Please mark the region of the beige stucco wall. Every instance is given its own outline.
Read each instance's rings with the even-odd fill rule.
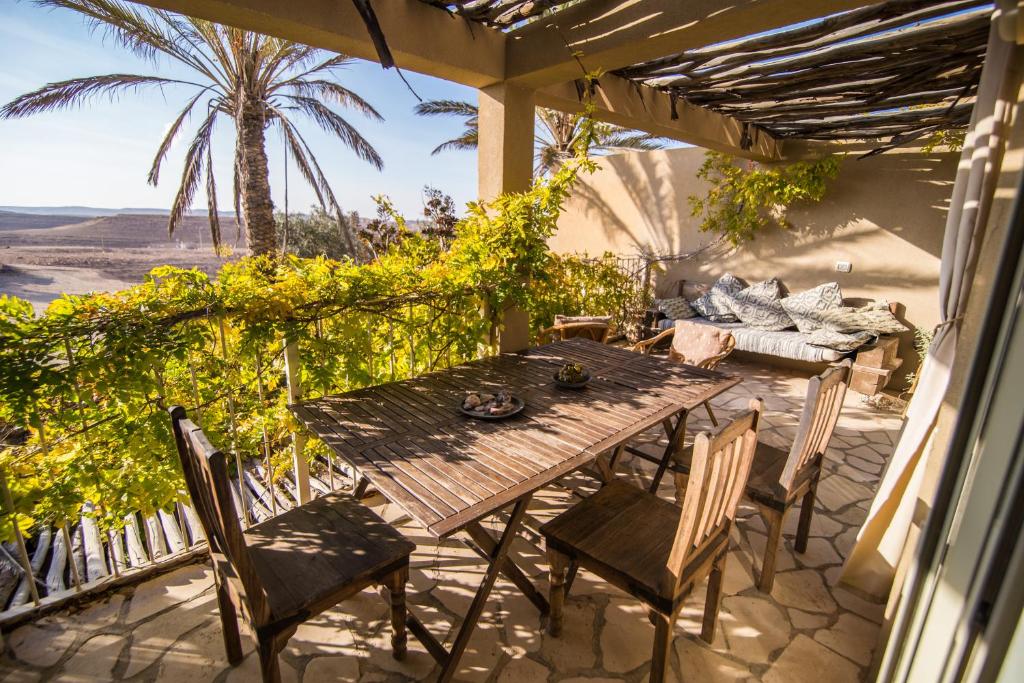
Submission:
[[[898,316],[912,326],[931,328],[938,322],[937,295],[942,233],[958,155],[893,152],[862,160],[847,157],[822,203],[791,206],[788,213],[791,229],[772,228],[737,249],[715,245],[694,258],[669,265],[659,279],[659,291],[666,292],[681,278],[709,283],[727,270],[751,282],[777,276],[794,293],[827,281],[839,281],[847,298],[883,298],[902,304]],[[690,215],[689,195],[703,195],[707,187],[695,177],[705,152],[697,147],[653,152],[616,155],[601,159],[599,172],[582,180],[560,218],[558,231],[549,242],[556,252],[600,254],[606,251],[627,255],[645,251],[661,255],[691,253],[716,241],[716,235],[699,232],[699,219]],[[910,333],[900,343],[906,371],[917,366]],[[836,261],[852,262],[851,273],[835,272]]]

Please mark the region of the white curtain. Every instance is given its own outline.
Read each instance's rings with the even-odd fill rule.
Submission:
[[[908,412],[905,427],[840,580],[882,598],[888,595],[912,527],[919,496],[930,497],[930,492],[921,490],[925,475],[944,459],[948,434],[936,439],[936,417],[945,398],[956,353],[960,321],[974,277],[980,245],[987,225],[1002,162],[1006,138],[1017,100],[1022,53],[1015,44],[1001,38],[993,22],[979,89],[955,182],[944,234],[939,292],[940,320]]]

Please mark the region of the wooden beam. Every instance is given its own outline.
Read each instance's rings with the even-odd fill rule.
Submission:
[[[590,0],[557,12],[551,19],[540,19],[509,33],[506,77],[526,86],[539,88],[580,78],[582,71],[609,71],[687,50],[735,39],[871,4],[873,0],[734,0],[726,4],[720,0]]]
[[[401,68],[474,87],[482,87],[504,80],[506,37],[500,32],[449,14],[445,11],[416,0],[387,0],[373,3],[374,9],[396,63]],[[376,62],[377,54],[362,19],[350,0],[170,0],[132,0],[139,3],[286,39]]]
[[[781,144],[765,131],[751,129],[751,147],[746,150],[742,149],[743,124],[735,119],[700,107],[689,105],[681,100],[676,103],[678,118],[672,119],[671,97],[662,92],[609,74],[602,77],[594,95],[595,115],[599,120],[673,139],[740,157],[763,161],[779,160],[782,156]],[[584,108],[574,83],[546,87],[536,93],[536,105],[567,112],[581,112]]]

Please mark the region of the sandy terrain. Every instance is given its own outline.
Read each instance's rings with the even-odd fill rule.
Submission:
[[[115,291],[140,281],[152,268],[167,264],[187,268],[195,267],[213,275],[225,261],[211,252],[206,218],[188,217],[170,240],[166,231],[166,217],[149,215],[124,215],[96,218],[57,216],[33,216],[5,213],[0,219],[0,292],[30,300],[40,313],[49,302],[63,293],[82,294],[94,291]],[[224,220],[223,228],[228,243],[234,242],[234,225]]]

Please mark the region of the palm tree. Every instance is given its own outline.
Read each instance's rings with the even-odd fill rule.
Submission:
[[[170,234],[188,211],[204,175],[211,232],[215,248],[220,246],[220,227],[212,162],[211,140],[218,117],[230,118],[235,128],[233,195],[236,222],[243,222],[250,251],[255,254],[275,254],[278,245],[269,183],[265,131],[275,125],[302,176],[312,187],[321,206],[339,215],[339,205],[313,152],[291,118],[300,113],[353,150],[358,157],[380,170],[384,163],[372,145],[327,103],[343,106],[376,120],[383,118],[369,103],[331,78],[334,72],[352,61],[346,55],[330,55],[315,48],[156,9],[142,9],[121,0],[35,0],[41,7],[70,9],[85,16],[90,25],[135,54],[154,63],[162,56],[184,65],[196,75],[190,81],[149,75],[117,74],[84,77],[49,84],[17,98],[0,108],[0,118],[10,119],[74,106],[97,96],[113,97],[146,87],[191,89],[185,104],[160,143],[148,174],[148,183],[157,186],[162,165],[173,142],[194,112],[201,118],[186,154],[183,172],[167,225]]]
[[[577,140],[583,129],[581,115],[562,112],[538,107],[535,135],[535,174],[544,175],[557,168],[562,161],[572,156]],[[471,103],[455,100],[432,100],[419,103],[414,110],[416,114],[424,116],[452,116],[463,119],[464,127],[461,135],[438,145],[431,153],[436,155],[445,150],[473,149],[477,147],[479,130],[478,121],[478,108]],[[633,150],[656,150],[664,146],[661,138],[646,133],[634,131],[605,123],[599,123],[595,131],[596,139],[590,148],[591,152],[599,154]]]

